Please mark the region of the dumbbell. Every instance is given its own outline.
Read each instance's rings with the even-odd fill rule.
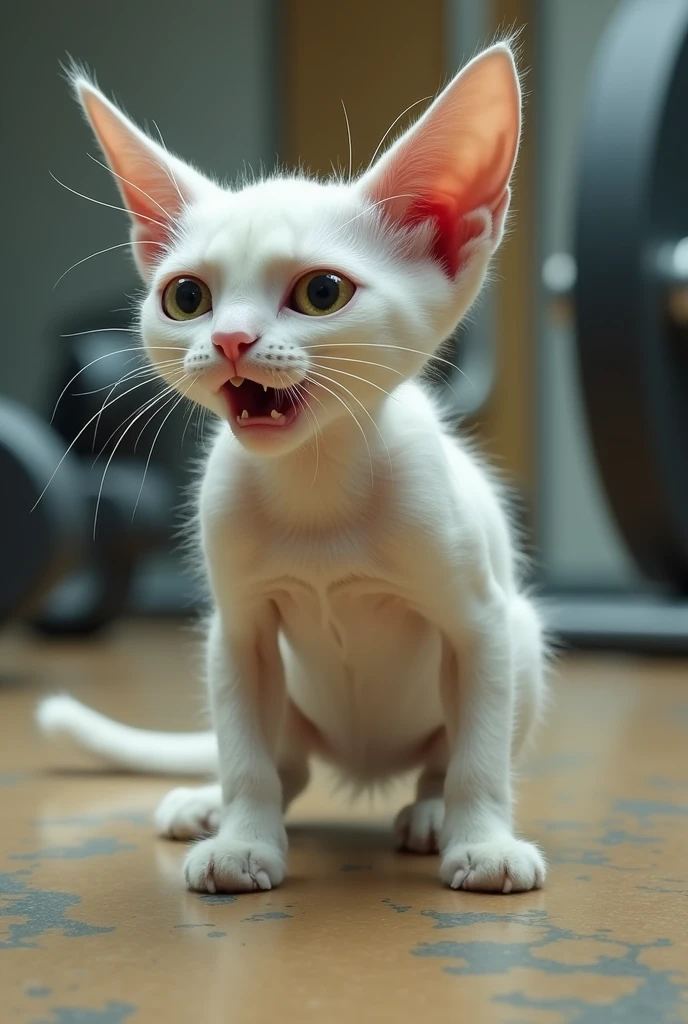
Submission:
[[[685,107],[688,96],[688,1],[676,0],[628,0],[616,8],[596,53],[584,109],[577,181],[574,252],[549,256],[543,267],[544,285],[558,311],[567,311],[575,322],[576,346],[584,404],[600,476],[617,523],[632,555],[649,580],[670,594],[688,595],[688,133],[685,129]]]
[[[111,451],[93,452],[93,425],[83,429],[119,377],[132,371],[128,355],[117,350],[137,347],[132,334],[87,334],[68,343],[61,390],[65,392],[58,404],[53,427],[14,400],[0,397],[0,486],[4,495],[0,510],[0,621],[20,616],[44,634],[94,633],[126,609],[139,559],[169,539],[174,490],[166,472],[152,460],[146,468],[146,460],[134,452],[134,441],[122,445],[102,475]],[[113,404],[103,410],[98,432],[104,440],[124,424],[155,394],[152,379],[126,396],[127,384],[110,396]]]

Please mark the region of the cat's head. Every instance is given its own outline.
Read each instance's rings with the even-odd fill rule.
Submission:
[[[149,291],[141,307],[142,340],[161,375],[180,391],[227,420],[237,438],[248,450],[267,455],[291,451],[344,415],[366,423],[380,401],[403,380],[416,374],[455,327],[480,290],[491,255],[499,244],[509,203],[509,186],[520,135],[520,87],[510,47],[500,43],[479,55],[446,87],[423,116],[356,180],[315,181],[304,177],[274,176],[238,189],[222,188],[141,132],[82,75],[75,72],[73,85],[109,163],[132,221],[132,252]]]

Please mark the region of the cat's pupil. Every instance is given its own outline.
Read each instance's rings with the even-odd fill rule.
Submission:
[[[307,287],[307,297],[312,306],[319,310],[326,310],[335,304],[339,296],[339,278],[331,274],[315,276],[309,283]]]
[[[192,314],[197,310],[201,303],[202,299],[202,290],[197,281],[186,279],[182,279],[178,283],[175,294],[175,300],[178,307],[181,312],[187,314]]]

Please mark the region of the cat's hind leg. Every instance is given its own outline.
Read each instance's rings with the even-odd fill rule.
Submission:
[[[444,818],[444,792],[445,776],[448,758],[448,748],[446,730],[441,728],[431,741],[423,770],[418,779],[415,801],[403,808],[396,817],[394,825],[395,840],[397,849],[410,852],[434,854],[439,852],[440,839]]]
[[[197,787],[179,787],[168,792],[156,809],[154,818],[157,834],[166,838],[178,840],[189,840],[212,834],[219,828],[222,797],[220,783]]]
[[[185,841],[214,834],[219,829],[222,800],[221,785],[217,783],[199,787],[178,787],[166,794],[155,812],[154,818],[157,834],[165,838]],[[308,758],[307,730],[302,726],[301,717],[292,704],[288,701],[278,748],[277,768],[282,788],[282,803],[285,811],[308,784],[310,773]]]

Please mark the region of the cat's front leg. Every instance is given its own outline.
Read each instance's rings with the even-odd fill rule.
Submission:
[[[284,707],[284,684],[282,664],[277,645],[277,625],[274,609],[267,605],[247,622],[233,621],[230,627],[216,613],[208,636],[207,671],[213,716],[218,742],[222,802],[218,834],[195,845],[187,856],[184,869],[188,886],[196,891],[237,893],[271,888],[282,882],[285,872],[287,842],[282,813],[282,789],[276,765],[277,746]]]
[[[500,591],[473,603],[465,613],[466,619],[445,643],[442,671],[442,692],[450,750],[445,787],[445,816],[441,844],[442,857],[440,873],[443,881],[454,889],[509,893],[542,887],[545,876],[545,862],[537,846],[515,837],[513,827],[511,777],[517,678],[516,653],[519,641],[514,632],[519,624],[508,599]]]

